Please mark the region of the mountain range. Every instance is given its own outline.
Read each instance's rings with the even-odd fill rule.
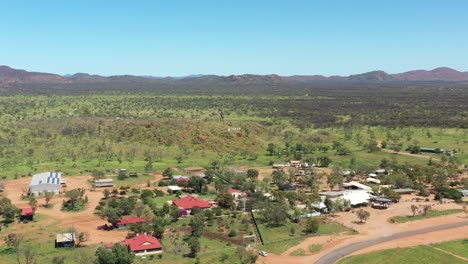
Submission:
[[[402,73],[393,74],[389,74],[383,71],[373,71],[365,73],[347,76],[298,75],[288,76],[280,76],[275,74],[267,75],[258,75],[250,74],[223,76],[213,75],[194,75],[183,77],[163,77],[143,76],[125,75],[107,76],[94,75],[86,73],[79,73],[64,76],[56,74],[36,72],[31,72],[23,70],[11,68],[7,66],[0,66],[0,87],[5,87],[14,86],[20,84],[45,84],[90,83],[129,82],[170,83],[174,83],[183,84],[184,82],[213,83],[217,83],[221,82],[228,83],[241,84],[299,82],[303,83],[319,81],[360,81],[371,82],[426,81],[462,82],[468,80],[468,72],[462,72],[446,67],[442,67],[431,70],[415,70]]]

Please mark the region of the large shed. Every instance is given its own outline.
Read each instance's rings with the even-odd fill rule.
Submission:
[[[52,192],[56,194],[60,193],[61,187],[61,172],[44,172],[42,173],[33,175],[29,188],[29,194],[36,195],[40,195],[47,191],[48,192]]]

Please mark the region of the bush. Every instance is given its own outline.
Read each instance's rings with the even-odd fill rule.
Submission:
[[[228,235],[230,237],[236,237],[237,235],[237,231],[232,229],[232,231],[231,229]]]
[[[306,222],[306,224],[305,231],[309,233],[316,233],[318,231],[319,225],[320,222],[318,218],[308,218]]]

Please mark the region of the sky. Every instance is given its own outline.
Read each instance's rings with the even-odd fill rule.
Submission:
[[[209,0],[123,1],[88,0],[72,1],[0,0],[0,64],[27,70],[65,74],[83,72],[105,75],[127,74],[161,76],[182,76],[194,74],[209,74],[226,75],[246,73],[292,75],[301,74],[346,75],[378,70],[394,73],[417,69],[431,69],[444,66],[468,72],[468,0],[415,0],[409,1],[391,0],[281,0],[248,0]]]

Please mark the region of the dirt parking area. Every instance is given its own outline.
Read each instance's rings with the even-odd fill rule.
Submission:
[[[42,205],[46,204],[44,197],[38,197],[39,204],[36,213],[44,216],[45,219],[37,222],[37,227],[45,226],[52,223],[57,227],[64,230],[68,228],[73,227],[80,231],[90,233],[89,241],[84,244],[94,244],[120,241],[126,238],[127,232],[115,230],[109,231],[97,230],[97,227],[108,223],[93,213],[95,208],[103,197],[102,191],[106,188],[100,188],[93,191],[88,181],[93,177],[90,176],[66,176],[62,178],[67,180],[67,186],[64,190],[69,190],[77,188],[87,188],[86,194],[88,198],[88,205],[83,211],[77,212],[65,212],[61,210],[62,202],[66,199],[63,194],[57,195],[50,200],[51,208],[46,208]],[[5,187],[5,194],[12,202],[16,206],[20,208],[28,206],[28,201],[21,199],[21,195],[27,190],[30,182],[30,178],[22,178],[20,179],[7,181]],[[12,228],[11,233],[16,229]],[[113,188],[107,188],[110,190]]]

